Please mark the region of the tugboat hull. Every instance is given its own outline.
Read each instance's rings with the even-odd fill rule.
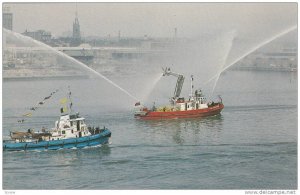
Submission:
[[[3,142],[3,150],[6,151],[11,151],[30,150],[52,150],[65,149],[78,148],[82,148],[88,146],[95,146],[104,144],[108,143],[108,141],[111,136],[111,132],[107,129],[106,128],[103,132],[94,135],[77,138],[73,138],[57,140],[48,141],[30,142],[8,143]]]
[[[139,119],[147,120],[166,119],[188,118],[191,118],[204,117],[216,115],[220,113],[224,107],[225,106],[221,103],[217,103],[219,104],[203,109],[201,109],[182,111],[164,111],[166,112],[160,111],[149,111],[143,114],[136,114],[135,117]]]

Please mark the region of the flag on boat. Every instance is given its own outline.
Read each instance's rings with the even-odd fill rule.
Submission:
[[[24,116],[28,117],[32,116],[32,113],[27,113],[22,116]]]
[[[60,109],[61,113],[64,113],[68,111],[67,106],[65,106]]]
[[[29,109],[35,111],[37,108],[38,107],[32,107]]]
[[[44,100],[46,100],[50,98],[51,96],[52,95],[45,97]]]
[[[38,102],[36,106],[32,106],[28,108],[30,109],[28,110],[35,111],[40,108],[40,107],[46,103],[46,100],[50,99],[52,96],[54,94],[60,90],[56,89],[55,91],[51,92],[51,94],[50,95],[43,98],[43,100]],[[21,115],[24,117],[31,117],[32,115],[32,113],[30,112],[25,114]],[[64,104],[67,102],[67,98],[63,98],[62,101],[63,103],[64,101],[63,105]],[[23,118],[22,120],[18,120],[19,123],[23,123],[25,121]]]
[[[62,104],[66,104],[68,100],[66,97],[61,99],[60,100],[61,105]]]

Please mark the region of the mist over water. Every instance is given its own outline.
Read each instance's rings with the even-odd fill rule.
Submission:
[[[170,67],[172,71],[184,75],[186,79],[182,91],[182,96],[187,97],[190,90],[190,82],[188,78],[192,75],[194,76],[194,85],[195,89],[201,88],[209,99],[214,99],[213,93],[222,72],[244,57],[262,46],[291,31],[297,28],[296,24],[297,22],[296,16],[297,10],[293,4],[197,4],[191,8],[185,3],[181,9],[186,9],[186,13],[177,11],[180,9],[175,6],[166,12],[170,14],[174,10],[174,15],[169,22],[178,28],[178,34],[184,34],[189,36],[174,40],[174,43],[167,47],[166,51],[154,61],[145,60],[128,64],[112,64],[105,67],[100,66],[93,69],[78,61],[39,42],[15,33],[4,30],[3,34],[5,38],[4,48],[12,46],[34,50],[40,50],[40,54],[35,52],[35,58],[41,58],[43,55],[43,50],[53,55],[53,62],[50,62],[59,69],[68,70],[71,74],[78,75],[78,72],[100,79],[99,91],[94,91],[93,94],[99,94],[102,99],[115,99],[113,107],[118,108],[126,106],[131,109],[135,102],[141,101],[148,105],[154,102],[167,103],[172,95],[176,84],[176,78],[159,78],[162,67]],[[156,3],[157,14],[162,14],[165,7],[165,5],[158,9]],[[195,15],[197,9],[201,10],[201,20]],[[34,66],[46,69],[45,64],[35,64]],[[110,102],[103,102],[103,104],[110,104]],[[265,7],[269,7],[267,12]],[[118,96],[123,97],[118,100]],[[189,24],[188,21],[194,21]],[[157,28],[154,24],[153,28]],[[107,93],[100,93],[103,91]]]
[[[226,52],[223,56],[223,57],[219,59],[220,61],[218,63],[219,66],[217,72],[217,77],[213,85],[211,92],[208,94],[211,96],[216,86],[218,80],[221,74],[223,68],[225,64],[227,58],[231,50],[233,43],[233,41],[236,35],[236,32],[234,31],[232,32],[230,32],[227,36],[229,40],[227,42],[226,40],[226,45],[220,45],[220,49],[221,49]],[[208,98],[211,99],[211,97]]]
[[[204,118],[175,120],[149,121],[135,120],[130,111],[121,112],[112,107],[115,97],[105,101],[105,87],[91,79],[63,80],[46,80],[38,82],[34,80],[3,82],[3,135],[8,136],[10,130],[22,130],[30,128],[54,127],[54,122],[58,117],[60,106],[55,104],[57,98],[64,97],[63,89],[47,104],[23,124],[16,123],[18,111],[23,111],[24,107],[42,97],[57,86],[71,85],[74,109],[86,118],[87,124],[105,126],[109,128],[112,132],[111,144],[105,147],[76,150],[68,150],[37,152],[3,152],[3,189],[97,189],[239,189],[297,189],[297,73],[291,72],[230,71],[222,76],[215,90],[222,95],[226,107],[219,116]],[[123,96],[118,96],[117,101],[128,96],[122,92]],[[162,77],[159,83],[166,79],[175,80],[170,77]],[[32,92],[39,89],[39,95]],[[113,102],[107,105],[102,103]],[[104,90],[97,91],[99,87]]]
[[[151,94],[154,89],[158,84],[162,77],[163,76],[162,73],[158,73],[156,77],[153,80],[153,82],[149,82],[149,86],[145,87],[145,94],[141,99],[142,102],[146,102],[150,96],[151,97],[152,97]]]
[[[3,30],[3,50],[11,50],[27,51],[29,60],[22,65],[31,68],[32,72],[23,71],[24,75],[30,77],[23,80],[3,80],[3,135],[8,138],[10,131],[23,131],[29,128],[39,130],[42,126],[52,128],[60,113],[60,99],[66,97],[69,85],[72,92],[73,109],[86,119],[88,125],[106,127],[112,131],[111,144],[103,147],[78,150],[67,150],[36,152],[4,152],[3,157],[3,189],[98,189],[264,189],[297,189],[297,128],[298,76],[296,72],[248,71],[232,71],[222,74],[227,69],[247,55],[274,40],[295,31],[297,27],[297,3],[258,3],[234,4],[230,3],[204,4],[125,4],[108,4],[110,13],[105,12],[107,7],[102,7],[103,21],[97,17],[94,4],[83,4],[87,9],[79,16],[98,19],[95,29],[87,28],[98,33],[109,28],[100,22],[104,22],[119,28],[118,22],[126,29],[126,33],[136,36],[135,32],[166,36],[165,31],[171,32],[175,26],[178,30],[178,39],[167,39],[171,44],[154,60],[145,59],[140,61],[99,64],[92,68],[48,46],[14,32]],[[134,103],[138,101],[147,106],[166,104],[173,94],[177,78],[171,76],[163,77],[161,70],[166,67],[186,77],[181,96],[187,97],[190,92],[190,75],[194,76],[194,89],[202,89],[207,97],[214,99],[214,94],[221,94],[225,107],[220,115],[205,118],[174,120],[150,121],[135,120],[133,114]],[[60,90],[29,118],[23,123],[16,122],[29,108],[56,89]],[[53,75],[52,79],[29,78],[40,72],[43,76]],[[58,14],[55,10],[47,8],[50,13]],[[89,20],[80,19],[82,26]],[[118,12],[121,8],[122,18]],[[141,51],[144,48],[133,48]],[[63,76],[58,80],[56,76]]]
[[[297,29],[297,27],[296,25],[284,30],[273,36],[272,36],[251,48],[247,51],[239,56],[235,59],[231,59],[231,61],[229,61],[229,59],[226,60],[230,62],[226,62],[223,67],[222,65],[223,70],[222,68],[219,73],[215,75],[205,82],[206,85],[208,83],[215,79],[215,84],[216,84],[218,80],[221,73],[229,68],[242,59],[248,55],[262,47],[271,42],[274,40],[275,40]],[[212,91],[213,92],[215,87],[214,87]],[[227,57],[230,58],[230,56]]]
[[[49,46],[41,42],[35,40],[29,37],[4,29],[3,28],[4,35],[2,36],[5,36],[4,40],[9,42],[9,44],[14,44],[14,47],[22,47],[20,46],[30,47],[27,49],[32,50],[34,46],[37,49],[45,50],[51,53],[52,53],[53,57],[56,58],[60,58],[56,60],[60,62],[56,65],[59,66],[64,67],[64,66],[68,68],[72,71],[72,69],[76,69],[75,70],[80,68],[97,75],[98,76],[106,81],[126,94],[130,97],[137,101],[138,99],[132,95],[127,91],[106,77],[105,76],[89,67],[85,64]],[[77,65],[77,67],[73,68],[72,64]]]

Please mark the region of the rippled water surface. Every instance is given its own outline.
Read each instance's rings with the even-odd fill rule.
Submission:
[[[47,94],[57,86],[71,85],[74,96],[74,106],[86,118],[88,123],[108,127],[112,132],[111,144],[99,147],[76,150],[67,150],[36,152],[3,152],[3,189],[10,189],[263,189],[297,189],[297,74],[284,72],[230,71],[221,76],[215,94],[221,94],[225,105],[221,115],[202,119],[183,119],[159,121],[141,121],[133,119],[132,110],[111,108],[108,99],[101,99],[101,93],[93,94],[98,89],[102,92],[101,86],[88,79],[66,81],[62,80],[40,81],[3,81],[3,137],[7,136],[10,130],[21,128],[16,122],[18,116],[35,101]],[[33,127],[38,128],[42,126],[52,127],[57,119],[59,108],[53,100],[23,124],[22,128]]]

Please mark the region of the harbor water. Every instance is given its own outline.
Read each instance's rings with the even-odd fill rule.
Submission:
[[[52,99],[21,124],[17,122],[20,116],[41,98],[57,88],[61,91],[69,85],[72,90],[74,109],[86,118],[86,123],[96,126],[107,127],[113,133],[109,144],[101,147],[52,151],[33,151],[3,152],[3,186],[4,190],[46,189],[50,190],[55,189],[205,189],[297,189],[297,100],[297,73],[290,72],[242,71],[228,71],[221,75],[214,94],[221,94],[225,107],[221,115],[205,118],[150,121],[142,121],[134,119],[133,114],[134,104],[123,95],[118,95],[115,88],[103,87],[104,83],[86,78],[67,80],[18,80],[3,81],[3,121],[2,130],[3,138],[7,137],[12,130],[25,130],[31,128],[54,127],[54,122],[58,119],[60,107],[58,100]],[[58,99],[64,96],[56,94]]]

